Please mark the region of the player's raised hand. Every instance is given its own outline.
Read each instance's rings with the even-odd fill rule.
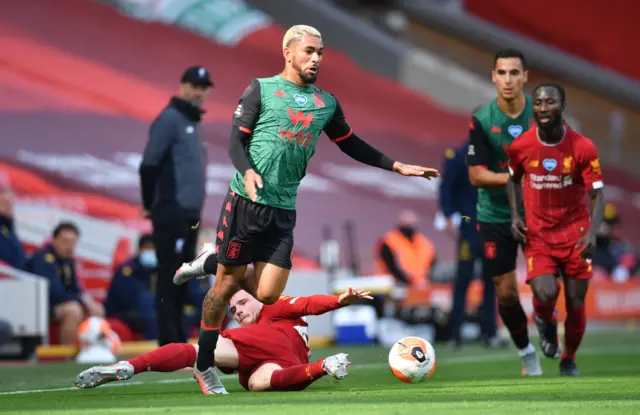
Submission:
[[[257,201],[257,189],[263,189],[263,182],[261,176],[252,169],[250,169],[245,172],[244,177],[245,190],[252,201],[255,202]]]
[[[340,305],[350,305],[356,303],[360,299],[368,299],[370,300],[374,298],[370,295],[370,291],[355,290],[352,286],[349,286],[345,292],[339,296],[338,301]]]
[[[405,176],[411,176],[424,177],[429,180],[434,177],[440,177],[438,170],[430,168],[414,165],[409,165],[396,161],[393,166],[393,171]]]
[[[516,218],[512,220],[511,231],[513,236],[517,241],[522,243],[526,243],[526,236],[527,228],[525,224],[521,218]]]
[[[592,236],[591,232],[586,233],[588,234],[582,236],[576,246],[579,249],[580,255],[584,260],[591,261],[596,253],[596,237],[594,233]]]

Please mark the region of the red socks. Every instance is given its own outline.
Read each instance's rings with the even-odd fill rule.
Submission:
[[[316,380],[325,375],[326,374],[322,368],[323,360],[314,363],[299,365],[279,370],[274,371],[271,377],[271,389],[278,391],[299,391],[303,390]]]
[[[556,323],[556,317],[554,314],[556,303],[555,301],[551,303],[544,303],[539,300],[534,296],[533,299],[533,305],[535,314],[545,322],[551,324]]]
[[[568,358],[575,362],[575,356],[584,334],[586,327],[586,314],[584,306],[578,307],[567,307],[567,317],[565,323],[565,350],[562,356],[562,359]]]
[[[192,367],[196,360],[196,351],[194,346],[190,344],[180,343],[172,343],[134,358],[128,361],[134,368],[134,373],[136,374],[147,371],[162,372],[173,372],[188,367]]]

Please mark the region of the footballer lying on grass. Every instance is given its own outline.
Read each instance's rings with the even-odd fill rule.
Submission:
[[[361,299],[372,299],[369,292],[355,290],[351,286],[341,296],[327,295],[315,295],[307,297],[283,297],[272,305],[264,305],[245,291],[240,290],[230,300],[230,311],[241,327],[223,331],[218,341],[215,356],[215,364],[223,373],[239,372],[239,382],[247,391],[296,391],[303,390],[322,376],[329,375],[340,381],[347,375],[348,355],[343,353],[330,356],[313,363],[309,363],[309,350],[305,316],[322,314],[354,303]],[[122,361],[110,366],[95,366],[80,373],[75,380],[76,387],[93,388],[109,382],[129,379],[137,374],[149,371],[158,372],[173,372],[195,365],[198,345],[183,343],[173,343],[126,361]],[[221,382],[215,390],[214,394],[228,394]],[[203,393],[210,394],[205,386],[201,385]]]

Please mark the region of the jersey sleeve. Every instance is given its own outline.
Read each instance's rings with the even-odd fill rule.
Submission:
[[[338,296],[332,295],[314,295],[306,297],[292,297],[284,296],[270,307],[275,308],[271,310],[273,317],[291,319],[299,318],[310,315],[320,315],[341,307],[338,301]]]
[[[350,137],[353,133],[352,129],[349,125],[346,120],[342,109],[338,101],[334,96],[336,107],[332,117],[325,125],[323,130],[331,140],[332,142],[337,143],[346,139]]]
[[[469,126],[469,145],[467,155],[467,164],[470,166],[480,166],[487,167],[490,163],[490,147],[489,140],[479,120],[475,117],[473,117]]]
[[[239,104],[234,113],[232,121],[232,125],[234,129],[238,129],[243,132],[251,134],[252,133],[261,110],[261,90],[259,81],[255,78],[248,88],[244,92],[239,100]]]
[[[590,190],[592,189],[596,190],[604,187],[604,183],[599,159],[595,145],[590,141],[585,139],[584,144],[581,145],[579,156],[578,158],[579,162],[579,170],[586,189]]]
[[[523,161],[521,156],[522,152],[517,145],[511,145],[506,151],[509,158],[509,172],[512,180],[516,182],[520,182],[524,173]]]

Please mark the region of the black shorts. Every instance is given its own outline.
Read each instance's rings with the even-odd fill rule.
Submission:
[[[483,258],[485,270],[490,276],[497,276],[512,272],[516,269],[518,250],[520,243],[513,238],[511,231],[511,223],[487,223],[479,222],[478,227],[484,248],[484,253]]]
[[[294,241],[293,232],[296,222],[296,211],[277,208],[261,204],[257,204],[230,191],[227,195],[223,203],[217,229],[216,248],[218,263],[225,265],[246,265],[256,262],[266,262],[288,270],[292,267],[291,257]]]

